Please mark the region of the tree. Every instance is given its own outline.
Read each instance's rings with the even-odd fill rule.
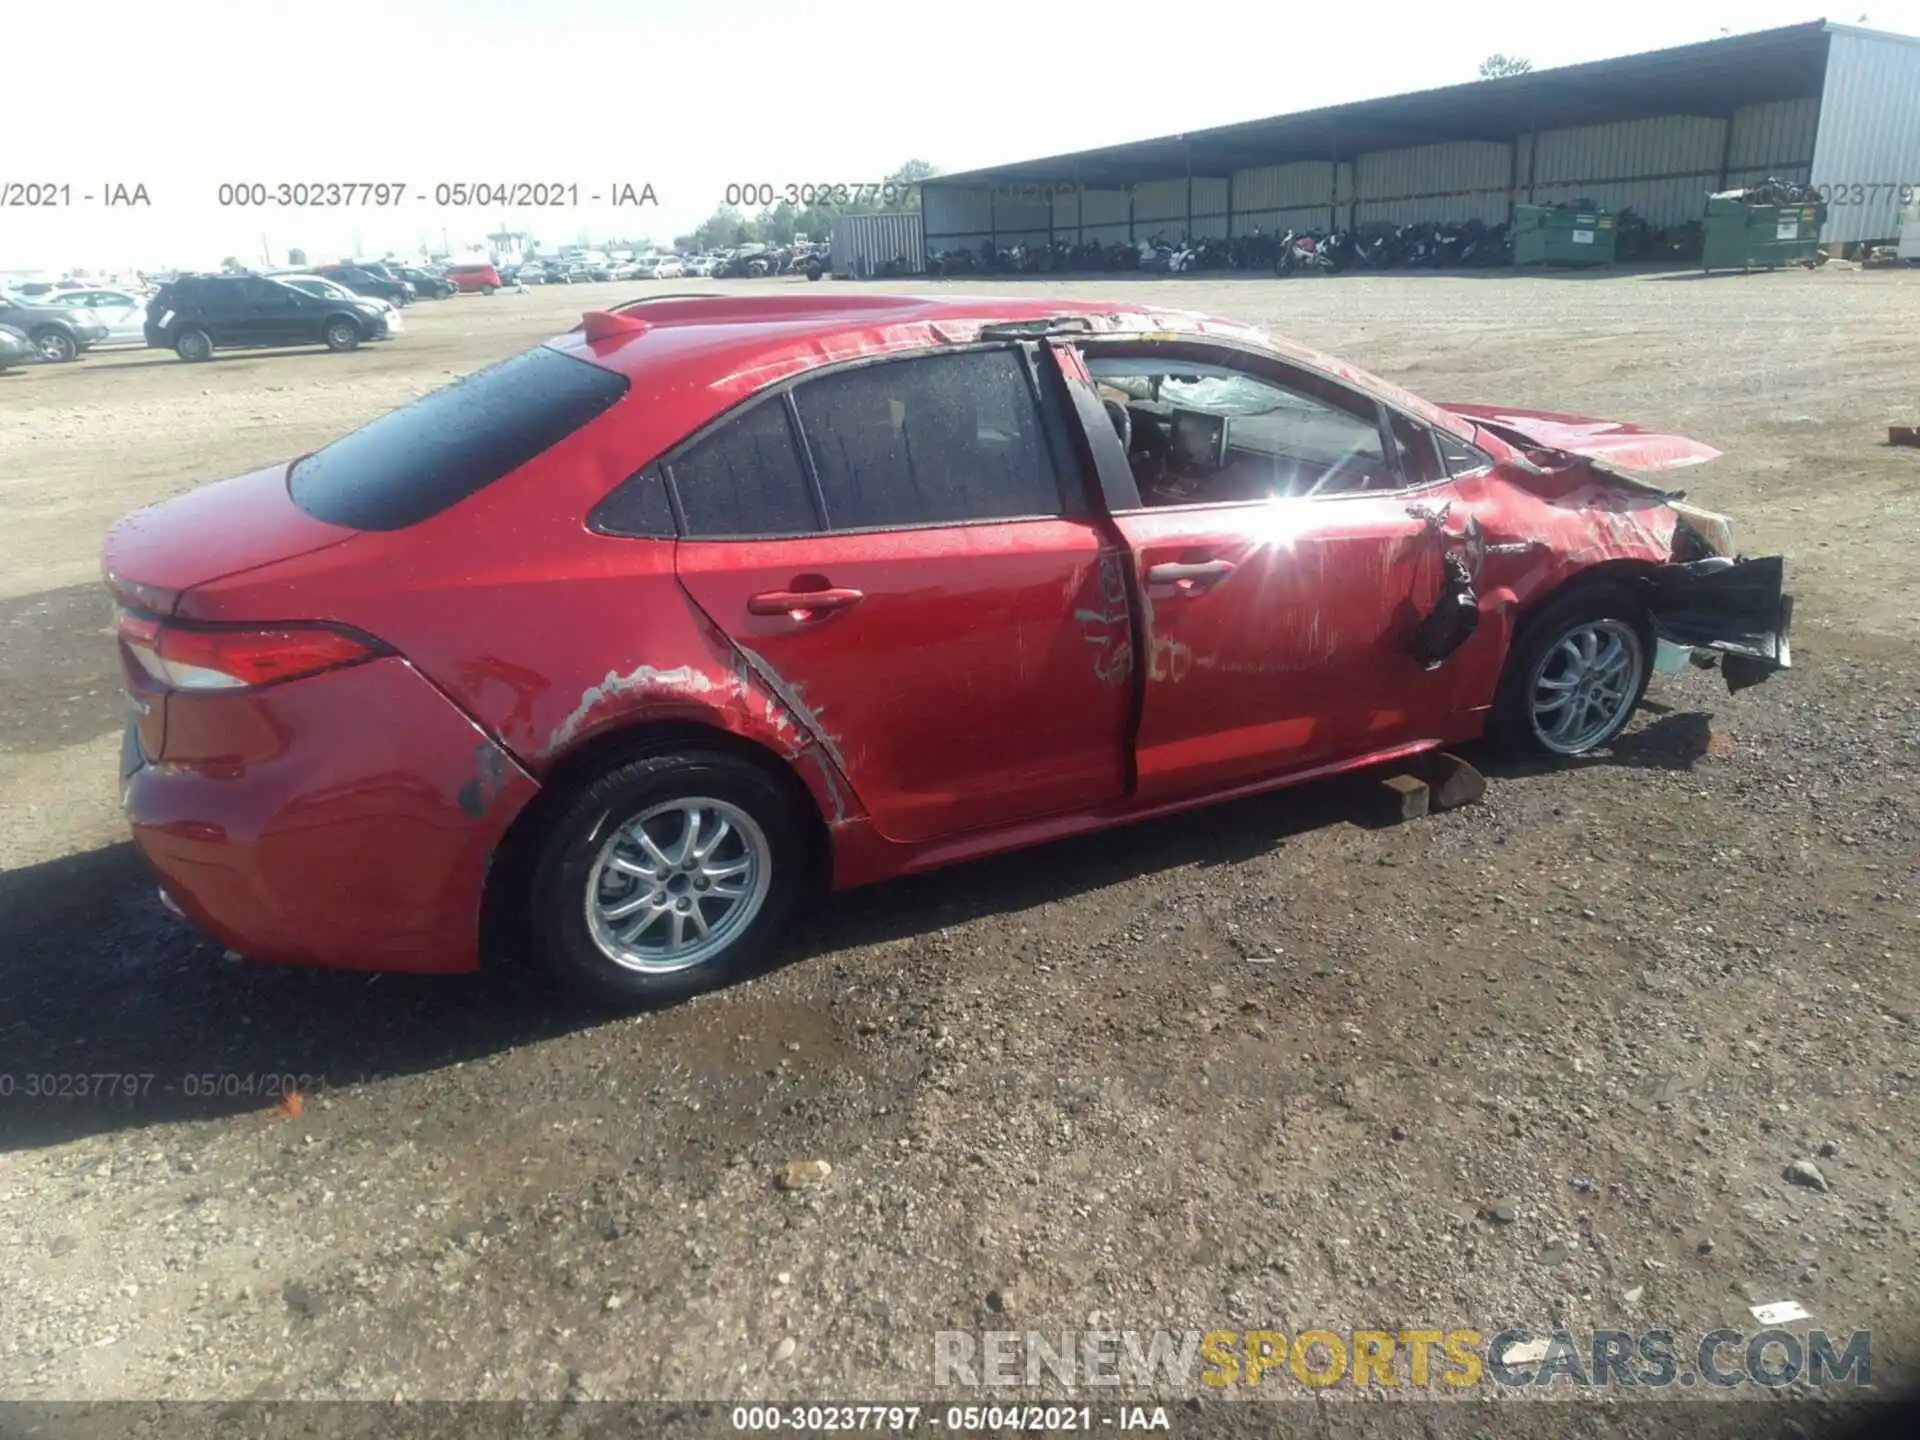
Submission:
[[[307,256],[304,250],[296,248],[288,251],[288,262],[291,267],[305,267],[308,262]]]
[[[228,256],[222,260],[222,270],[229,273],[237,273],[242,271],[246,268],[239,258],[234,256]]]
[[[1519,56],[1510,57],[1501,53],[1495,53],[1482,61],[1478,68],[1478,78],[1483,80],[1527,73],[1533,69],[1530,60]]]

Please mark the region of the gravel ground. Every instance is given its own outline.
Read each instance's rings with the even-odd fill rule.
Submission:
[[[0,1206],[0,1398],[927,1398],[939,1330],[1595,1327],[1758,1330],[1748,1306],[1792,1297],[1827,1331],[1872,1330],[1876,1384],[1920,1381],[1920,1184],[1910,1150],[1920,1092],[1916,508],[1920,455],[1884,445],[1886,424],[1920,419],[1920,276],[1834,267],[1756,277],[1343,277],[1334,281],[1098,280],[1033,288],[1154,299],[1270,324],[1433,396],[1615,415],[1710,440],[1726,458],[1687,476],[1697,501],[1736,515],[1749,553],[1785,551],[1799,608],[1795,671],[1733,699],[1706,673],[1664,679],[1612,751],[1564,768],[1496,769],[1484,804],[1395,828],[1366,823],[1360,782],[1324,785],[837,898],[771,974],[669,1011],[608,1021],[505,978],[435,981],[237,968],[160,912],[120,829],[113,790],[121,705],[95,556],[104,525],[128,508],[308,447],[406,398],[561,328],[616,287],[416,305],[403,338],[354,355],[244,356],[196,367],[141,351],[0,376],[0,691]],[[30,1076],[152,1075],[137,1097],[33,1096]],[[788,1162],[821,1159],[832,1173],[793,1192],[776,1184]],[[267,1094],[282,1074],[306,1077],[297,1116]]]

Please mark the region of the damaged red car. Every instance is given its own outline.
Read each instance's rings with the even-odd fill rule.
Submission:
[[[1627,723],[1658,662],[1717,663],[1736,690],[1790,663],[1781,560],[1737,556],[1729,522],[1640,477],[1713,458],[1709,446],[1612,422],[1483,406],[1434,405],[1338,361],[1221,319],[1104,304],[817,293],[643,300],[413,402],[302,458],[203,488],[120,521],[102,550],[134,709],[124,749],[124,810],[169,904],[233,950],[261,961],[430,972],[468,971],[497,952],[533,956],[598,996],[634,1002],[717,984],[769,949],[806,897],[1404,757],[1481,736],[1552,757],[1605,747]]]

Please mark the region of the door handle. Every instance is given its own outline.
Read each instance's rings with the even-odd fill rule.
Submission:
[[[760,615],[789,615],[797,619],[810,618],[811,612],[828,613],[849,608],[864,598],[864,592],[854,588],[831,587],[815,590],[780,590],[758,593],[749,597],[747,604],[749,613]]]
[[[1194,563],[1164,563],[1150,566],[1145,574],[1149,584],[1172,584],[1183,593],[1194,593],[1230,576],[1238,568],[1235,562],[1223,558]]]

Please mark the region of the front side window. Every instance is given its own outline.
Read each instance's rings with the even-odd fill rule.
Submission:
[[[1316,497],[1400,488],[1404,483],[1397,460],[1383,448],[1379,408],[1372,398],[1305,374],[1293,385],[1213,363],[1115,354],[1088,358],[1088,368],[1122,443],[1145,506],[1239,502],[1277,498]]]
[[[1436,438],[1449,475],[1458,476],[1481,472],[1492,468],[1494,459],[1484,451],[1450,434],[1439,433]]]
[[[1406,484],[1417,487],[1435,484],[1447,479],[1447,472],[1437,445],[1434,433],[1422,425],[1394,411],[1391,415],[1390,431],[1396,447],[1398,462]]]
[[[880,363],[822,376],[797,387],[794,396],[809,453],[817,470],[830,529],[904,528],[1060,514],[1059,487],[1022,354],[1013,348],[919,357]]]

